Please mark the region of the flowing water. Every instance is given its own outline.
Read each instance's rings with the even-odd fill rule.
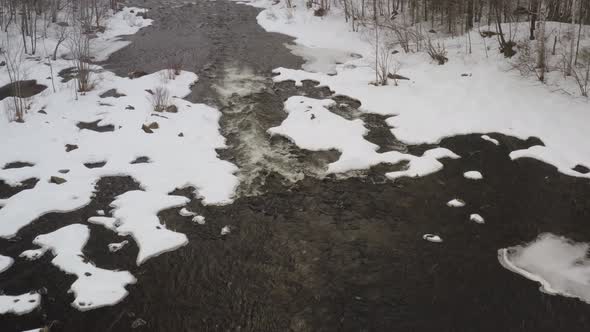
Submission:
[[[154,72],[178,61],[201,77],[187,99],[216,106],[222,111],[221,126],[229,147],[218,154],[238,165],[241,184],[234,203],[226,206],[204,206],[185,189],[174,193],[192,198],[188,208],[207,217],[206,225],[195,225],[172,208],[159,214],[166,226],[188,235],[189,245],[152,259],[138,267],[134,264],[138,249],[133,243],[113,256],[105,245],[122,240],[100,226],[90,225],[92,236],[84,251],[99,267],[127,269],[139,279],[121,304],[81,313],[69,305],[74,297],[66,292],[73,279],[52,266],[47,256],[36,262],[19,261],[0,276],[0,288],[18,292],[46,288],[42,309],[23,316],[0,316],[1,331],[17,331],[52,324],[52,331],[491,331],[587,331],[590,327],[590,306],[578,300],[543,294],[534,283],[504,269],[497,261],[496,250],[534,239],[539,233],[552,232],[582,242],[590,240],[590,181],[563,176],[552,167],[533,160],[510,161],[508,152],[536,143],[491,134],[502,142],[500,148],[473,135],[445,139],[439,144],[463,156],[458,160],[444,160],[444,170],[424,178],[387,181],[382,174],[404,165],[379,165],[369,170],[343,176],[324,176],[326,164],[338,158],[338,151],[308,152],[281,138],[270,138],[265,131],[284,120],[283,100],[294,95],[339,99],[326,88],[316,88],[312,81],[297,89],[292,83],[273,84],[271,70],[278,66],[298,68],[304,63],[285,46],[291,39],[264,31],[254,20],[259,10],[221,0],[192,3],[145,1],[136,5],[150,7],[154,24],[131,37],[132,44],[113,55],[106,65],[121,75],[136,69]],[[97,196],[89,206],[72,213],[50,213],[19,232],[20,241],[0,240],[4,255],[16,256],[29,247],[35,235],[88,219],[101,209],[106,211],[116,195],[139,187],[130,177],[102,178],[97,187]],[[405,146],[396,141],[380,116],[355,113],[359,105],[348,99],[349,108],[332,110],[342,116],[363,118],[370,130],[367,139],[380,146],[380,151],[398,150],[418,154],[427,146]],[[485,180],[476,182],[463,178],[463,171],[480,170]],[[464,209],[450,209],[444,204],[457,196],[468,203]],[[424,233],[438,233],[445,241],[439,245],[422,240]],[[483,225],[469,221],[470,213],[481,213],[487,220]],[[14,194],[8,186],[0,183],[0,198]],[[221,237],[220,229],[229,224],[231,234]]]

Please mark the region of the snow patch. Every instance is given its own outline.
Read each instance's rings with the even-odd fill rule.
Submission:
[[[410,155],[406,155],[409,161],[408,168],[405,170],[386,173],[387,178],[394,179],[404,177],[422,177],[437,172],[442,169],[444,165],[438,160],[444,158],[457,159],[461,157],[448,149],[440,147],[425,151],[422,156],[418,157]]]
[[[30,261],[33,261],[38,259],[42,257],[46,252],[46,250],[44,249],[30,249],[32,250],[27,250],[22,252],[19,256],[20,257],[24,258]]]
[[[54,257],[51,263],[67,274],[73,274],[77,276],[77,280],[70,286],[70,292],[74,293],[75,299],[72,306],[81,311],[85,311],[115,304],[123,300],[128,294],[125,286],[135,283],[136,279],[127,271],[114,271],[102,269],[85,260],[82,250],[89,238],[90,234],[88,226],[79,224],[72,224],[50,233],[37,236],[33,242],[45,251],[51,251]]]
[[[39,306],[41,302],[41,298],[40,294],[33,292],[15,296],[5,295],[0,295],[0,314],[5,314],[10,313],[18,315],[22,315],[28,313],[32,311]]]
[[[301,45],[295,45],[287,44],[286,47],[290,49],[293,54],[303,58],[307,61],[302,67],[305,71],[323,73],[333,75],[337,74],[336,67],[338,63],[343,63],[358,58],[351,53],[340,50],[315,47],[308,47]]]
[[[378,146],[368,141],[363,137],[369,132],[361,119],[349,120],[329,111],[328,107],[335,105],[335,101],[328,99],[321,100],[300,96],[289,97],[285,104],[285,110],[289,116],[278,126],[267,130],[272,135],[281,135],[288,138],[301,148],[313,151],[324,151],[334,149],[341,152],[339,159],[328,166],[327,173],[342,173],[354,170],[365,169],[380,163],[394,164],[403,161],[409,161],[410,165],[408,170],[397,172],[387,173],[388,178],[395,178],[405,176],[416,176],[429,174],[442,168],[442,164],[436,160],[445,157],[458,158],[458,156],[445,148],[438,148],[427,151],[422,157],[418,157],[396,151],[378,153]]]
[[[167,229],[165,225],[161,224],[157,214],[161,211],[165,209],[177,207],[187,204],[189,199],[182,196],[175,196],[153,192],[139,191],[130,191],[118,196],[110,205],[114,208],[112,212],[113,217],[117,219],[119,226],[115,228],[117,233],[122,236],[131,235],[139,247],[139,252],[136,260],[138,265],[150,258],[186,245],[188,242],[186,235]]]

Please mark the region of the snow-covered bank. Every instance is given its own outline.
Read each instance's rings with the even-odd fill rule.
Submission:
[[[367,168],[380,163],[388,163],[393,164],[403,161],[409,161],[409,170],[387,173],[390,178],[408,176],[412,177],[426,175],[436,171],[443,166],[437,160],[444,158],[460,158],[449,150],[440,148],[427,151],[420,157],[393,151],[382,153],[377,153],[378,146],[364,139],[367,131],[361,119],[347,120],[327,109],[336,103],[331,99],[321,100],[300,96],[295,96],[288,99],[285,104],[285,110],[290,114],[280,126],[268,130],[271,135],[282,135],[287,137],[300,147],[309,150],[314,151],[335,149],[341,152],[340,158],[328,166],[328,173],[338,173]]]
[[[23,181],[33,178],[39,179],[34,187],[0,200],[0,237],[14,238],[21,228],[49,212],[66,212],[82,208],[93,199],[96,181],[105,176],[130,176],[141,185],[141,190],[124,193],[111,202],[110,218],[102,211],[88,222],[102,224],[121,235],[130,235],[139,247],[137,263],[185,245],[188,241],[185,235],[168,229],[157,217],[159,210],[185,205],[190,199],[168,194],[178,188],[191,188],[204,204],[225,204],[231,202],[238,182],[233,164],[219,159],[216,150],[225,147],[225,139],[219,132],[220,111],[211,107],[182,100],[198,80],[197,74],[180,70],[173,72],[165,70],[133,79],[120,77],[98,66],[92,65],[92,90],[84,93],[76,92],[76,80],[62,81],[55,73],[73,66],[64,47],[59,48],[57,60],[48,62],[56,42],[49,33],[41,56],[23,58],[24,79],[34,79],[48,87],[44,92],[24,100],[29,109],[22,123],[8,121],[4,116],[0,119],[0,180],[11,186],[20,186]],[[84,261],[80,255],[85,243],[91,235],[87,226],[75,224],[38,237],[34,243],[42,248],[23,252],[22,257],[35,260],[51,249],[55,256],[53,263],[65,272],[79,277],[70,289],[77,295],[73,306],[82,311],[117,303],[126,296],[125,285],[136,282],[131,274],[100,269]],[[151,22],[135,15],[142,9],[127,8],[107,19],[105,32],[92,39],[92,55],[95,60],[105,59],[113,52],[129,43],[120,39],[119,35],[134,33]],[[166,95],[166,110],[154,112],[154,99],[161,94]],[[7,71],[0,66],[0,85],[9,82]],[[15,305],[4,312],[24,311]],[[9,107],[7,99],[1,107]]]
[[[541,291],[553,295],[559,294],[564,296],[577,298],[590,304],[590,261],[587,256],[590,244],[586,243],[575,243],[565,238],[552,234],[541,234],[537,239],[527,244],[498,250],[498,258],[501,264],[507,269],[533,281],[539,282]]]
[[[295,37],[296,43],[309,48],[308,53],[320,48],[319,55],[328,53],[324,49],[330,49],[363,55],[364,59],[352,59],[340,64],[335,64],[336,74],[277,68],[275,81],[294,80],[298,85],[303,80],[314,80],[341,95],[345,95],[362,101],[361,111],[393,116],[386,120],[396,138],[408,144],[436,143],[446,137],[463,134],[496,132],[524,139],[533,136],[541,139],[545,145],[512,152],[511,158],[531,157],[551,164],[567,175],[590,178],[590,173],[584,173],[574,169],[577,165],[590,166],[590,147],[587,133],[590,122],[590,104],[586,98],[578,98],[558,92],[552,92],[553,87],[522,77],[514,70],[509,70],[513,65],[494,49],[488,50],[486,42],[474,33],[472,37],[472,55],[466,52],[466,38],[442,39],[448,51],[449,62],[443,66],[434,65],[425,53],[404,54],[400,53],[393,56],[400,65],[400,74],[409,77],[410,81],[399,81],[399,86],[374,86],[375,74],[371,66],[374,59],[369,41],[360,33],[351,32],[336,8],[324,17],[315,17],[312,10],[308,10],[302,2],[296,2],[296,8],[286,8],[283,3],[274,5],[268,1],[254,1],[249,4],[265,8],[258,16],[258,23],[268,31],[283,33]],[[519,33],[527,33],[523,26]]]

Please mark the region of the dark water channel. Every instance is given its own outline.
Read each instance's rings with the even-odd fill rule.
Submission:
[[[239,165],[242,183],[235,203],[225,206],[204,206],[186,189],[174,193],[193,198],[188,208],[207,217],[206,225],[196,225],[173,209],[161,212],[160,219],[167,227],[186,234],[190,241],[187,246],[151,259],[139,267],[134,264],[138,249],[133,242],[115,255],[108,252],[107,243],[122,241],[115,233],[90,224],[92,234],[84,254],[100,267],[130,270],[138,280],[122,304],[81,313],[69,305],[74,296],[65,293],[74,279],[50,264],[50,254],[32,263],[18,258],[12,268],[0,275],[0,288],[15,293],[46,288],[42,308],[24,316],[0,315],[0,331],[18,331],[53,324],[51,331],[484,331],[588,331],[590,327],[590,305],[574,299],[542,294],[538,285],[504,269],[497,261],[497,249],[532,240],[541,232],[552,232],[579,241],[590,241],[590,181],[560,175],[553,167],[528,159],[511,161],[508,152],[537,143],[490,133],[502,143],[498,147],[474,134],[446,139],[440,143],[463,157],[457,160],[443,160],[444,170],[424,178],[385,181],[383,174],[404,165],[380,165],[352,178],[316,177],[328,162],[338,157],[338,152],[307,153],[285,140],[265,137],[266,128],[280,124],[286,115],[281,111],[285,98],[298,94],[324,98],[332,96],[329,89],[317,89],[310,81],[302,88],[295,88],[292,83],[271,84],[271,69],[280,66],[298,68],[303,62],[282,45],[291,39],[264,31],[256,22],[257,9],[220,0],[186,4],[150,1],[137,3],[153,9],[148,13],[156,22],[130,38],[134,43],[113,55],[107,66],[121,75],[133,70],[157,71],[180,59],[185,69],[197,72],[201,79],[187,99],[217,106],[223,111],[221,126],[230,147],[219,155]],[[14,257],[30,247],[33,237],[73,223],[82,223],[97,210],[106,210],[116,195],[139,187],[130,177],[102,178],[97,186],[97,196],[90,205],[75,212],[47,214],[19,232],[19,241],[0,240],[3,254]],[[399,150],[421,153],[427,146],[404,147],[393,138],[379,116],[364,116],[371,131],[367,138],[381,147],[380,151]],[[421,240],[424,233],[438,233],[445,241],[439,245]],[[465,180],[463,172],[477,169],[485,175],[482,181]],[[465,208],[447,208],[446,202],[457,197],[468,202]],[[468,220],[471,213],[480,213],[487,221],[482,226]],[[0,198],[13,195],[15,190],[0,182]],[[223,93],[226,86],[248,87],[247,92]],[[233,228],[228,236],[220,236],[220,229],[227,224]],[[263,150],[262,156],[252,158],[252,149]]]

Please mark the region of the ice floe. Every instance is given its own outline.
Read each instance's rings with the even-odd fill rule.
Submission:
[[[11,267],[14,262],[14,260],[13,258],[8,256],[0,255],[0,273],[1,273],[7,270]]]
[[[447,201],[447,206],[452,207],[464,207],[466,205],[465,201],[464,201],[460,199],[453,199],[448,202]]]
[[[231,231],[231,227],[227,225],[225,226],[221,229],[221,230],[220,234],[222,235],[226,235],[230,233]]]
[[[423,239],[430,242],[439,243],[443,242],[442,238],[440,236],[433,234],[425,234],[424,236],[423,234]]]
[[[586,243],[577,243],[564,237],[549,233],[544,233],[532,242],[498,250],[498,259],[505,268],[526,278],[539,283],[541,291],[549,294],[577,298],[590,304],[590,260],[588,256],[590,244]]]
[[[479,180],[483,179],[483,175],[478,171],[468,171],[463,174],[465,178],[473,180]]]
[[[477,214],[471,214],[470,217],[470,221],[472,221],[479,224],[484,224],[485,222],[485,220],[481,215]]]

